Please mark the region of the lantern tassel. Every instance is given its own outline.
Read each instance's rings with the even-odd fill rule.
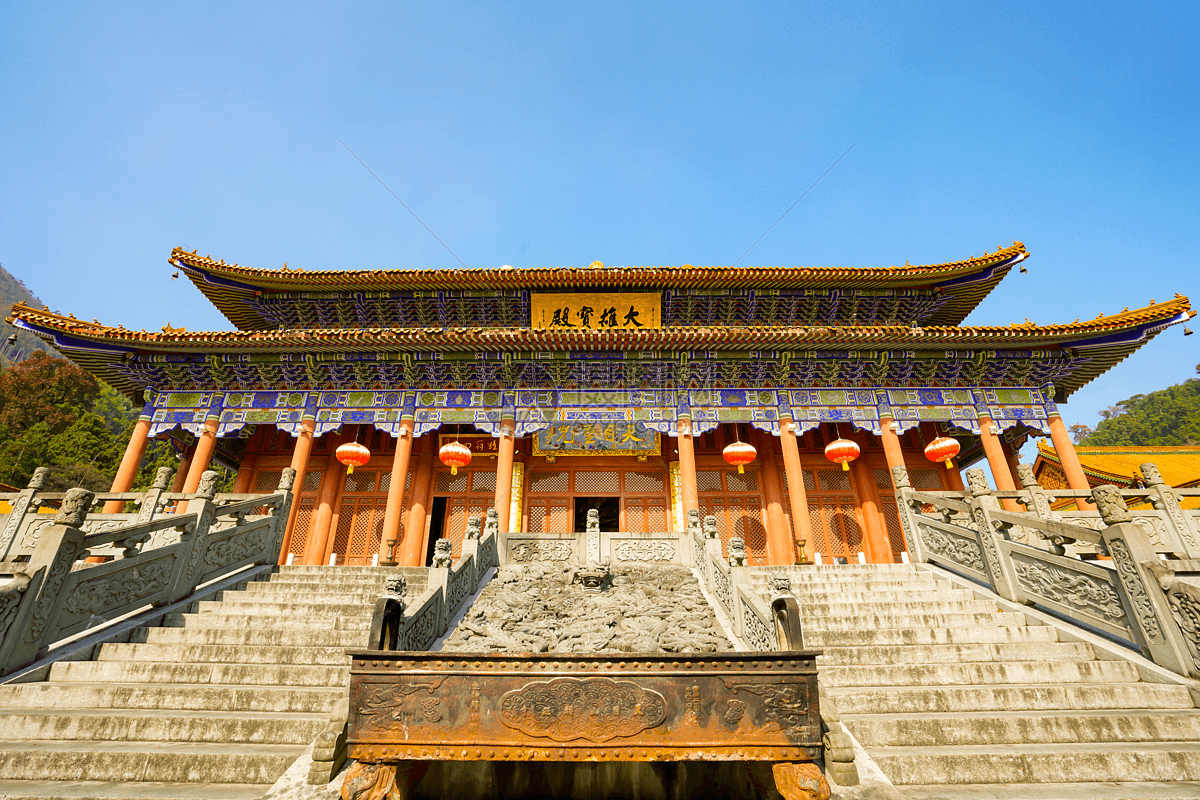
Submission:
[[[347,464],[347,473],[345,474],[349,475],[353,474],[354,469],[354,465],[353,464],[349,464],[348,466]]]
[[[849,471],[849,467],[848,462],[843,461],[842,463],[841,461],[841,466],[843,471]]]
[[[947,470],[951,470],[953,468],[952,463],[953,465],[952,459],[947,459],[944,463]]]
[[[744,474],[744,466],[740,464],[738,466],[738,473],[740,474]]]
[[[457,465],[452,465],[451,472],[452,476],[456,476],[457,474]]]

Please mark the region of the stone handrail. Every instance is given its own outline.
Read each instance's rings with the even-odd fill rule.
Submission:
[[[1200,575],[1200,561],[1190,557],[1191,548],[1182,534],[1166,552],[1173,560],[1162,560],[1163,542],[1152,537],[1139,512],[1128,510],[1124,497],[1130,493],[1111,486],[1098,486],[1090,494],[1098,509],[1093,513],[1099,524],[1094,528],[1049,511],[1029,485],[1025,512],[1005,511],[999,503],[1004,493],[991,492],[981,469],[966,470],[971,496],[965,512],[961,499],[912,490],[904,467],[892,469],[902,526],[911,560],[936,564],[986,585],[1006,600],[1044,608],[1067,621],[1123,639],[1159,665],[1183,675],[1200,678],[1200,592],[1176,575],[1190,575],[1186,567],[1195,564]],[[1109,562],[1086,561],[1067,551],[1082,544],[1111,558]],[[1174,491],[1152,486],[1160,498],[1170,498],[1162,507],[1169,514],[1169,500],[1175,499]],[[1143,465],[1143,474],[1157,474],[1149,465]],[[936,507],[932,514],[921,510],[928,505]]]
[[[195,495],[166,491],[175,473],[166,467],[159,469],[151,488],[143,492],[94,492],[81,528],[87,535],[123,530],[134,524],[146,523],[185,509]],[[11,510],[7,513],[0,513],[0,559],[12,560],[32,556],[44,529],[54,525],[54,514],[45,512],[56,510],[70,493],[42,491],[50,469],[41,466],[35,472],[26,489],[18,493],[0,493],[0,500],[8,503]],[[216,494],[210,499],[216,506],[241,505],[247,503],[245,514],[261,508],[260,494]],[[118,557],[121,551],[119,547],[106,548],[100,540],[89,545],[92,556]],[[173,525],[152,529],[158,532],[152,542],[156,547],[178,540],[171,532]],[[111,501],[121,501],[135,507],[135,512],[104,513],[101,509]]]
[[[205,472],[198,491],[188,497],[188,513],[143,520],[134,514],[96,531],[88,531],[88,512],[96,503],[96,493],[77,488],[50,498],[62,501],[57,516],[41,515],[46,523],[28,530],[34,535],[27,557],[10,549],[0,564],[0,674],[8,674],[31,664],[58,642],[148,606],[163,606],[186,599],[200,586],[249,566],[277,562],[290,505],[294,471],[286,469],[276,493],[221,507],[215,501],[216,472]],[[21,531],[16,507],[6,529]],[[101,563],[76,563],[97,555],[116,557]],[[38,487],[30,487],[20,499],[34,500]],[[256,509],[265,510],[266,514],[251,514]]]

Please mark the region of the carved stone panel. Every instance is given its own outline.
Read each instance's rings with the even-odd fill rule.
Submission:
[[[676,561],[676,548],[674,540],[666,540],[636,539],[638,540],[617,540],[612,543],[612,550],[617,560],[623,562],[636,561],[659,562],[667,562]]]
[[[955,563],[986,575],[982,551],[975,539],[943,531],[930,525],[918,522],[923,546],[927,554],[940,556]]]
[[[553,540],[545,539],[517,539],[509,538],[508,543],[508,562],[525,563],[541,561],[566,561],[572,559],[574,552],[574,541],[569,539],[557,539]]]

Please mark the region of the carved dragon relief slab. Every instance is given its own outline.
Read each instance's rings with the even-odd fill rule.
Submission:
[[[1120,596],[1112,584],[1080,572],[1071,572],[1053,565],[1039,563],[1013,553],[1013,565],[1021,588],[1030,594],[1077,609],[1087,615],[1098,617],[1112,624],[1127,625],[1128,621]]]

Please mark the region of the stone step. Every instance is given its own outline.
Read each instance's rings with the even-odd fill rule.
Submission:
[[[777,574],[804,575],[825,577],[830,575],[845,574],[860,574],[877,575],[904,574],[923,575],[933,577],[931,573],[923,570],[918,570],[916,566],[911,564],[825,564],[819,565],[811,564],[809,565],[797,565],[766,567],[756,568],[755,573],[770,575]]]
[[[1057,634],[1054,628],[1047,626],[1035,626],[1023,627],[988,625],[984,626],[949,628],[898,628],[818,631],[809,626],[803,630],[806,646],[825,648],[828,653],[838,649],[862,646],[965,644],[1013,642],[1057,643]]]
[[[1187,688],[1178,685],[1135,683],[1094,686],[1071,685],[935,686],[920,687],[830,689],[841,714],[883,714],[1025,710],[1116,709],[1187,709],[1193,707]]]
[[[1135,743],[1107,743],[1101,748],[1085,744],[958,746],[950,750],[938,747],[898,747],[874,748],[871,756],[894,784],[1023,783],[1068,783],[1075,779],[1094,781],[1200,781],[1200,743]]]
[[[792,591],[801,607],[805,607],[811,604],[846,603],[897,604],[956,601],[962,602],[975,600],[974,592],[964,589],[926,590],[914,590],[904,589],[892,592],[885,591],[869,592],[848,588],[844,591],[835,589],[827,591]],[[762,593],[764,597],[770,597],[770,592],[764,589]]]
[[[327,714],[344,691],[343,687],[300,687],[168,684],[65,683],[57,682],[0,685],[0,705],[28,709],[48,709],[65,708],[217,711],[235,709],[240,711],[266,713],[294,712],[304,714]]]
[[[282,576],[276,575],[269,581],[255,583],[265,587],[287,587],[299,589],[350,588],[381,591],[385,588],[387,578],[383,576],[376,577],[368,576],[329,577],[321,575],[292,575]],[[427,585],[427,576],[406,578],[406,593],[412,595],[414,591],[421,590]],[[248,584],[247,589],[257,584]]]
[[[345,649],[354,649],[366,647],[369,632],[365,629],[357,631],[328,630],[323,628],[225,628],[221,627],[201,628],[187,626],[149,628],[135,631],[131,638],[134,642],[161,644],[203,644],[235,646],[330,647]]]
[[[866,572],[854,574],[828,571],[817,574],[805,572],[797,572],[789,574],[755,571],[751,577],[752,585],[768,586],[775,576],[787,577],[794,586],[838,585],[851,583],[864,585],[873,584],[908,583],[915,584],[931,584],[935,583],[950,584],[946,579],[927,572],[900,573],[896,572]]]
[[[1135,683],[1140,679],[1137,669],[1131,662],[1105,661],[1012,661],[1000,663],[963,663],[839,666],[821,666],[820,672],[821,681],[826,688],[841,687],[957,686],[990,685],[1000,688],[1012,684],[1071,684],[1101,682],[1122,683]]]
[[[355,576],[377,577],[382,578],[400,575],[406,577],[413,574],[426,574],[425,568],[408,568],[357,566],[337,566],[333,567],[314,565],[281,565],[275,574],[283,576],[300,575]],[[408,572],[415,569],[417,572]]]
[[[99,711],[77,708],[41,709],[32,713],[24,709],[0,708],[0,724],[7,737],[30,742],[44,740],[68,741],[72,740],[114,742],[170,742],[252,744],[279,744],[308,745],[325,726],[328,715],[278,714],[267,717],[255,712],[213,711],[171,711],[130,709],[126,710],[111,709]]]
[[[106,643],[100,649],[98,662],[166,662],[202,664],[283,665],[350,665],[344,648],[305,646],[284,647],[255,645],[233,647],[224,645],[134,643]]]
[[[381,593],[324,592],[312,591],[295,592],[291,591],[275,591],[252,593],[248,592],[233,594],[227,593],[220,600],[234,605],[255,604],[287,605],[298,604],[331,605],[342,605],[366,608],[373,608]]]
[[[214,664],[172,664],[166,663],[134,664],[110,661],[82,662],[58,662],[51,667],[50,680],[74,682],[105,682],[124,683],[137,682],[151,684],[164,683],[177,684],[184,683],[226,685],[341,687],[347,684],[349,667],[317,666]]]
[[[348,603],[344,604],[315,602],[290,602],[286,600],[272,603],[268,598],[256,599],[245,599],[237,597],[219,601],[201,601],[197,602],[199,614],[212,613],[220,613],[224,615],[280,615],[312,617],[322,616],[337,617],[365,617],[369,619],[373,611],[374,603]]]
[[[281,614],[264,615],[260,614],[207,612],[203,614],[166,614],[162,623],[166,627],[185,627],[190,629],[211,628],[247,628],[308,630],[369,631],[371,616],[337,617],[323,619],[306,617],[293,619]]]
[[[1200,796],[1200,782],[1173,781],[1169,782],[1105,782],[1018,784],[909,784],[904,786],[903,795],[910,800],[1179,800],[1194,800]]]
[[[915,607],[925,614],[985,614],[996,613],[1001,610],[994,602],[971,600],[950,600],[930,599],[916,603],[894,603],[881,598],[873,601],[851,602],[806,603],[800,604],[801,618],[812,619],[829,617],[860,616],[883,616],[906,613]]]
[[[901,613],[872,615],[847,615],[832,617],[805,616],[802,609],[802,624],[805,630],[830,631],[889,628],[942,628],[990,626],[1018,626],[1024,622],[1024,615],[1018,612],[1004,612],[948,614]],[[914,611],[920,611],[918,606]]]
[[[64,781],[175,782],[272,784],[304,750],[305,746],[287,745],[237,745],[233,753],[227,745],[132,742],[44,742],[0,741],[0,773],[7,780],[41,780],[50,774]]]
[[[0,798],[7,800],[41,800],[45,798],[68,798],[72,800],[107,800],[111,798],[137,798],[141,800],[259,800],[266,787],[258,784],[140,782],[8,780],[0,780]]]
[[[245,590],[237,593],[226,592],[223,599],[238,596],[254,598],[265,597],[287,596],[291,595],[308,597],[347,596],[355,598],[378,598],[383,590],[382,584],[378,589],[374,585],[348,584],[337,586],[329,586],[321,584],[312,585],[287,583],[254,583],[247,586]]]
[[[1055,743],[1189,741],[1200,738],[1200,714],[1195,711],[1075,711],[1030,713],[1024,710],[988,713],[872,715],[861,717],[842,715],[842,720],[862,745],[868,748],[899,745],[912,746],[1007,744],[1046,744]]]
[[[1094,650],[1087,643],[1022,642],[1018,643],[976,643],[972,644],[841,647],[832,643],[819,645],[825,652],[817,661],[822,670],[854,665],[902,665],[904,669],[916,670],[934,665],[969,665],[992,662],[1014,662],[1029,660],[1053,663],[1091,661],[1094,657]]]

